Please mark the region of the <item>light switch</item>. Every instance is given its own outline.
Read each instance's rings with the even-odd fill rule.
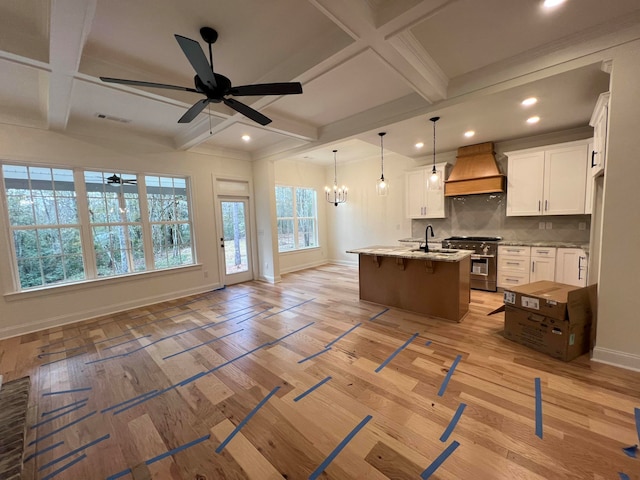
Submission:
[[[546,229],[550,230],[551,228],[552,230],[552,222],[546,222]]]
[[[545,222],[539,222],[539,229],[545,229]]]

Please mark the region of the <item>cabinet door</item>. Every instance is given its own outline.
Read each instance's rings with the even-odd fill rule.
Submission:
[[[587,145],[574,146],[547,150],[545,154],[544,195],[544,204],[543,211],[545,215],[584,214],[586,177]]]
[[[445,203],[444,190],[433,190],[425,189],[426,209],[426,218],[445,218]],[[441,178],[445,178],[445,170],[444,166],[437,165],[436,170],[440,173]],[[425,185],[431,172],[431,170],[425,172]]]
[[[508,160],[507,185],[507,205],[506,216],[527,216],[542,215],[542,209],[543,183],[544,175],[545,155],[543,151],[538,152],[526,153],[510,156]]]
[[[585,253],[582,249],[574,248],[560,248],[557,250],[556,263],[556,273],[555,280],[556,282],[579,286],[586,286],[587,268],[587,258]]]
[[[586,178],[585,193],[585,201],[584,214],[592,214],[593,202],[593,197],[594,177],[587,172]],[[588,158],[587,169],[589,169],[591,164],[591,160],[590,156],[594,149],[594,144],[592,141],[588,146]]]
[[[426,186],[424,172],[423,170],[408,172],[406,177],[407,185],[407,218],[422,218],[426,215],[425,196],[425,192]]]
[[[593,149],[590,153],[590,169],[593,176],[600,174],[604,169],[606,158],[606,154],[608,127],[608,108],[609,92],[601,94],[596,105],[590,124],[594,129],[594,144]]]
[[[555,275],[555,257],[531,257],[531,263],[530,282],[545,280],[554,281]]]

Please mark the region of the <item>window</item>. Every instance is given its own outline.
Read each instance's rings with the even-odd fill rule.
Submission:
[[[4,164],[1,169],[14,254],[18,289],[25,289],[186,265],[194,263],[188,187],[187,179],[179,177],[141,176],[119,173]]]
[[[283,252],[314,247],[318,247],[317,230],[317,211],[316,190],[309,188],[281,186],[276,186],[276,210],[278,233],[278,246],[279,252]]]

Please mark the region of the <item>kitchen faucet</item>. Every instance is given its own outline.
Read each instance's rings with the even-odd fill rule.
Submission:
[[[429,252],[428,241],[428,235],[430,229],[431,231],[431,237],[434,237],[434,233],[433,228],[431,224],[429,224],[426,226],[425,235],[425,241],[424,252],[427,253]]]

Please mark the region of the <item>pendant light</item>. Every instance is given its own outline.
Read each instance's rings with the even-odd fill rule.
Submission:
[[[384,157],[383,142],[383,138],[386,132],[381,132],[377,134],[380,136],[381,154],[381,177],[377,180],[376,187],[376,191],[379,196],[387,196],[389,189],[389,182],[385,180],[384,175]]]
[[[441,118],[436,116],[429,119],[433,122],[433,165],[432,170],[427,183],[427,190],[442,190],[442,177],[441,172],[436,169],[436,122]]]
[[[337,160],[336,156],[337,150],[333,150],[334,158],[334,182],[333,189],[327,186],[325,188],[326,195],[326,199],[329,203],[333,203],[337,207],[341,203],[345,203],[347,200],[347,194],[348,190],[346,186],[343,185],[342,187],[338,188],[337,177]]]

